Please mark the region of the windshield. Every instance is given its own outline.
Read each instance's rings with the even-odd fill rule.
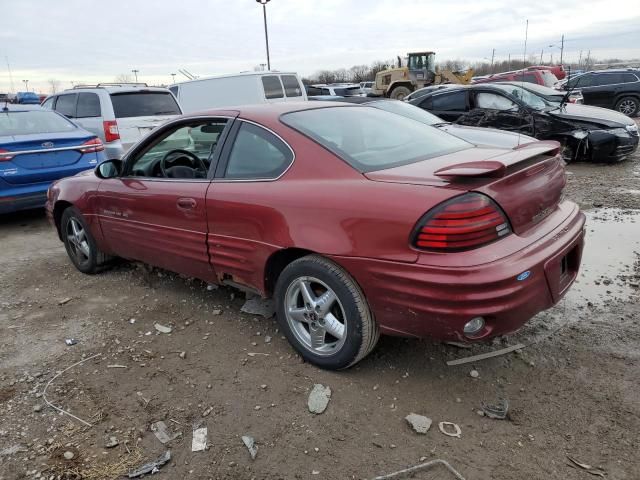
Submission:
[[[38,110],[36,111],[4,112],[0,114],[0,137],[5,136],[9,136],[33,134],[40,134],[64,132],[69,132],[75,130],[76,126],[64,118],[54,112]]]
[[[152,92],[149,91],[145,92],[112,93],[111,96],[114,112],[116,118],[136,117],[166,115],[180,115],[181,113],[174,96],[168,92]]]
[[[359,86],[356,86],[352,87],[344,87],[334,88],[335,95],[342,96],[351,96],[356,95],[360,93],[360,88]]]
[[[519,86],[513,85],[495,84],[494,86],[504,91],[509,93],[530,107],[536,110],[542,110],[551,105],[547,102],[543,98]]]
[[[382,100],[369,103],[368,105],[378,109],[404,116],[425,124],[430,125],[445,123],[442,119],[416,106],[397,100]]]
[[[282,122],[310,137],[360,171],[367,172],[386,169],[423,160],[472,147],[469,143],[425,124],[404,116],[365,106],[329,107],[295,112],[286,114],[281,117]]]

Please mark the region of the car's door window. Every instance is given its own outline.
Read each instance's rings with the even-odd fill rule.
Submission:
[[[593,86],[603,86],[623,83],[622,80],[622,75],[618,73],[605,73],[596,75],[593,82]]]
[[[132,176],[144,177],[177,178],[205,178],[214,154],[219,139],[226,125],[226,119],[192,123],[178,127],[153,140],[151,144],[137,155],[132,157],[127,166],[127,173]]]
[[[585,74],[577,77],[573,78],[567,82],[567,88],[578,88],[589,87],[593,85],[593,80],[594,74]]]
[[[42,108],[47,109],[53,109],[53,104],[56,97],[50,97],[42,104]]]
[[[76,118],[100,117],[101,115],[100,101],[98,95],[94,93],[79,93],[77,104],[77,109]]]
[[[56,103],[55,110],[60,113],[70,118],[74,118],[76,114],[77,93],[72,94],[60,95]]]
[[[269,99],[282,98],[283,94],[282,85],[278,76],[274,75],[261,76],[265,97],[265,98]]]
[[[510,99],[498,94],[487,92],[480,92],[475,95],[477,108],[507,111],[509,110],[514,111],[518,110],[518,105]]]
[[[625,73],[623,74],[622,75],[622,81],[625,83],[630,83],[639,81],[638,77],[635,75],[631,73]]]
[[[302,90],[298,81],[297,77],[294,75],[282,75],[281,77],[282,83],[284,87],[286,97],[302,97]]]
[[[436,111],[464,111],[467,109],[466,92],[460,91],[461,92],[456,92],[438,95],[432,97],[432,109]]]
[[[293,154],[286,144],[276,136],[265,129],[249,123],[243,122],[239,129],[229,156],[225,176],[229,179],[271,179],[279,177],[289,166],[293,160]]]

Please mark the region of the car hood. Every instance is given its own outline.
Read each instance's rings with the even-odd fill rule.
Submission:
[[[537,139],[524,135],[520,135],[516,133],[503,131],[497,129],[457,125],[453,124],[442,124],[437,126],[439,129],[475,145],[511,149],[526,143],[535,142]]]
[[[578,104],[566,103],[562,108],[548,111],[549,115],[566,120],[571,120],[591,123],[605,127],[612,128],[618,128],[630,125],[635,125],[634,121],[630,118],[621,113],[608,109]]]

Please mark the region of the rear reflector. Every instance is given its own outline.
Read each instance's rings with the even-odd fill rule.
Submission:
[[[412,242],[413,246],[419,249],[435,251],[458,251],[474,249],[491,243],[511,233],[511,228],[506,217],[499,207],[489,197],[476,193],[468,193],[445,202],[425,214],[418,223],[413,235]]]
[[[93,153],[97,152],[104,151],[104,147],[100,139],[96,137],[96,138],[87,141],[82,144],[83,148],[80,148],[80,152],[84,154],[85,153]]]
[[[13,158],[13,154],[10,154],[12,153],[8,151],[3,149],[0,149],[0,161],[9,161]]]
[[[119,140],[120,138],[117,122],[114,120],[110,121],[103,121],[103,127],[105,135],[105,143],[109,143],[116,140]]]

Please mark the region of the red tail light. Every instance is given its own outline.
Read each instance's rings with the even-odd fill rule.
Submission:
[[[2,149],[0,149],[0,162],[3,161],[8,161],[12,159],[14,155],[10,152],[6,150]]]
[[[80,149],[81,153],[93,153],[97,152],[104,151],[104,147],[100,139],[96,137],[96,138],[87,141],[82,144],[85,148]]]
[[[447,252],[474,249],[491,243],[511,233],[511,228],[506,217],[499,207],[489,197],[476,193],[468,193],[445,202],[425,214],[420,220],[414,232],[412,243],[418,249]]]
[[[115,120],[111,121],[103,121],[103,125],[105,136],[105,142],[109,143],[110,142],[121,139],[120,138],[117,122]]]

